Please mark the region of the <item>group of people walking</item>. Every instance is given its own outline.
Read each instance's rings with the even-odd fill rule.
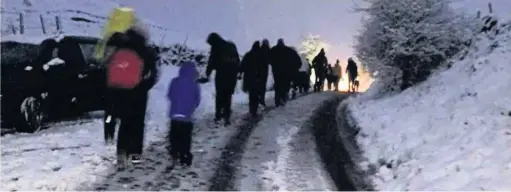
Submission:
[[[241,59],[236,46],[233,42],[225,40],[218,33],[211,33],[207,38],[206,42],[211,46],[210,54],[205,74],[199,75],[195,63],[191,62],[181,63],[178,76],[172,79],[169,85],[166,97],[169,101],[170,109],[168,113],[169,121],[169,138],[171,162],[189,166],[193,160],[193,156],[191,152],[191,138],[193,127],[193,113],[200,104],[201,100],[201,93],[199,84],[209,82],[209,78],[212,72],[216,71],[214,82],[216,91],[215,106],[215,123],[219,123],[222,119],[225,125],[231,125],[231,104],[237,81],[242,79],[242,90],[248,93],[250,114],[257,116],[259,105],[266,107],[265,98],[267,80],[270,66],[274,77],[275,103],[277,107],[286,105],[291,89],[293,97],[299,92],[309,92],[311,69],[315,69],[316,77],[314,89],[320,91],[325,78],[334,84],[336,91],[341,72],[339,61],[332,67],[327,66],[327,60],[323,49],[314,59],[311,65],[307,59],[293,48],[286,45],[283,39],[278,39],[277,44],[272,47],[267,39],[254,42],[251,49]],[[157,68],[158,54],[156,50],[148,44],[148,31],[143,27],[135,25],[124,32],[117,32],[109,38],[108,43],[116,48],[105,60],[107,91],[104,124],[104,134],[106,143],[113,143],[116,124],[120,124],[117,141],[117,165],[122,169],[128,162],[137,163],[141,162],[143,145],[146,110],[147,106],[148,92],[156,83],[158,74]],[[348,63],[348,71],[353,70]]]
[[[302,61],[300,56],[297,51],[285,44],[283,39],[279,39],[276,45],[271,47],[267,38],[260,41],[255,41],[249,51],[240,59],[238,52],[234,43],[225,40],[216,33],[211,33],[207,41],[211,46],[210,56],[205,76],[199,79],[200,83],[208,82],[211,72],[215,69],[216,105],[215,122],[223,120],[226,125],[230,125],[231,101],[236,85],[237,80],[242,80],[242,90],[248,93],[249,97],[249,112],[253,115],[257,115],[259,105],[266,107],[265,98],[269,69],[271,65],[274,80],[275,102],[276,107],[283,106],[289,100],[288,96],[293,84],[298,88],[298,83],[294,81],[300,73],[302,66]],[[301,74],[303,78],[309,78],[310,72],[305,71],[305,75]]]
[[[339,91],[339,80],[343,79],[342,74],[342,67],[340,66],[340,62],[337,58],[335,65],[328,64],[328,61],[325,55],[324,49],[321,49],[319,53],[313,60],[312,68],[314,68],[315,74],[314,92],[322,91],[324,88],[325,79],[327,82],[327,89],[331,90],[333,84],[334,91]],[[348,63],[346,68],[346,72],[348,75],[348,92],[353,92],[357,91],[358,87],[358,82],[357,78],[358,74],[358,69],[357,65],[352,58],[348,58]]]

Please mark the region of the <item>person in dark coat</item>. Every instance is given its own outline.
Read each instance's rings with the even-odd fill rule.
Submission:
[[[313,59],[312,63],[312,67],[313,67],[315,71],[316,81],[315,79],[314,91],[318,92],[323,90],[324,85],[324,81],[326,77],[326,71],[328,63],[328,61],[326,57],[324,49],[321,49],[320,53]]]
[[[348,60],[348,64],[346,68],[346,72],[348,75],[348,92],[354,92],[355,90],[355,88],[354,83],[358,75],[358,69],[357,64],[352,60],[354,59],[350,58]]]
[[[334,80],[333,69],[331,64],[328,64],[327,67],[326,74],[327,86],[327,90],[330,91],[332,87],[333,83],[334,85]]]
[[[104,112],[104,138],[106,144],[113,144],[114,140],[115,128],[122,112],[121,107],[117,105],[116,99],[114,97],[116,92],[115,89],[107,89],[105,93],[106,95],[105,109]],[[127,36],[123,33],[117,32],[112,35],[106,44],[110,45],[117,47],[115,48],[123,46],[127,40]]]
[[[211,49],[208,64],[206,70],[206,76],[202,81],[208,81],[210,75],[213,70],[217,71],[215,77],[216,99],[215,123],[219,121],[223,118],[226,125],[230,125],[230,117],[232,112],[231,110],[232,96],[234,93],[237,81],[237,75],[239,70],[240,60],[236,45],[232,42],[224,40],[218,33],[212,33],[207,37],[207,42],[211,47]]]
[[[123,167],[128,159],[133,163],[137,163],[141,162],[141,158],[143,146],[146,110],[147,106],[148,92],[154,85],[157,80],[157,69],[156,65],[157,53],[147,44],[148,38],[147,30],[139,26],[135,26],[125,32],[123,37],[124,41],[116,49],[129,49],[134,51],[143,59],[144,63],[142,71],[142,81],[136,87],[129,89],[108,88],[107,93],[107,102],[110,107],[110,114],[105,119],[105,133],[108,133],[108,140],[112,139],[115,126],[115,119],[112,117],[118,117],[121,123],[119,129],[117,143],[117,158],[118,166]]]
[[[270,45],[268,40],[267,39],[263,39],[260,51],[260,56],[263,60],[261,64],[260,63],[261,79],[261,91],[259,96],[259,100],[260,104],[264,107],[266,107],[265,98],[266,91],[266,87],[270,62]]]
[[[310,87],[310,77],[311,67],[309,62],[307,58],[303,55],[301,55],[301,66],[299,70],[298,75],[296,80],[297,84],[295,84],[295,89],[301,93],[307,93]]]
[[[250,51],[245,54],[241,62],[240,75],[243,75],[243,90],[249,94],[249,110],[251,115],[256,116],[257,114],[257,109],[260,102],[260,97],[262,89],[263,77],[263,72],[261,69],[261,65],[263,65],[264,61],[261,55],[260,49],[260,45],[259,41],[255,41]]]
[[[293,78],[295,78],[301,65],[301,60],[297,52],[291,48],[285,45],[283,39],[279,39],[277,45],[271,48],[271,61],[272,71],[275,83],[275,103],[277,107],[283,105],[287,102],[290,89]]]

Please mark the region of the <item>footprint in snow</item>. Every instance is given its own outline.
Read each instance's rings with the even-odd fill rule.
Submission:
[[[129,176],[128,177],[124,176],[123,177],[119,177],[118,180],[119,183],[126,184],[132,183],[138,180],[133,177]]]

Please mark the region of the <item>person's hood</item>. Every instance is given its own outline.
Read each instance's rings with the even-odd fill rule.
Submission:
[[[320,50],[319,56],[320,55],[322,56],[325,55],[325,52],[323,48]]]
[[[269,41],[268,39],[263,39],[262,42],[263,47],[264,46],[268,46],[269,47],[270,46]]]
[[[251,50],[256,50],[260,48],[260,44],[259,41],[255,41],[252,46]]]
[[[284,40],[282,39],[278,39],[277,44],[278,47],[282,47],[285,46]]]
[[[150,38],[150,33],[148,28],[146,24],[142,22],[138,19],[137,18],[135,23],[131,28],[131,30],[136,31],[136,33],[143,37],[147,42]]]
[[[129,39],[127,43],[131,45],[131,46],[140,47],[145,47],[148,43],[149,38],[150,40],[149,32],[146,25],[139,21],[135,21],[137,22],[130,28],[125,32],[126,37]]]
[[[125,32],[126,37],[126,41],[124,43],[125,46],[133,48],[136,50],[142,50],[147,44],[147,40],[145,36],[137,30],[135,29],[130,29]]]
[[[184,62],[180,68],[179,73],[179,74],[178,78],[185,79],[196,79],[198,75],[198,73],[194,63],[192,62]]]
[[[210,33],[208,36],[206,41],[209,45],[214,46],[218,45],[226,41],[217,33]]]

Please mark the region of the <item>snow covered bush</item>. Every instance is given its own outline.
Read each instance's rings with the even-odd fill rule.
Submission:
[[[161,46],[160,47],[160,52],[161,62],[162,64],[179,66],[182,63],[186,61],[191,61],[196,62],[198,66],[202,67],[206,65],[207,64],[208,54],[206,52],[193,49],[181,44],[174,44],[167,47]]]
[[[393,82],[386,89],[398,88],[402,90],[426,79],[434,69],[463,49],[474,33],[476,21],[455,13],[449,5],[450,1],[440,0],[365,0],[370,3],[369,7],[360,9],[368,14],[369,18],[363,22],[363,29],[356,42],[355,47],[356,55],[374,78],[391,78],[385,82]]]
[[[320,51],[323,47],[324,48],[326,52],[329,46],[329,45],[321,39],[319,35],[315,35],[309,34],[308,36],[304,37],[304,38],[300,44],[298,52],[301,54],[304,54],[309,61],[312,61],[313,59]]]

